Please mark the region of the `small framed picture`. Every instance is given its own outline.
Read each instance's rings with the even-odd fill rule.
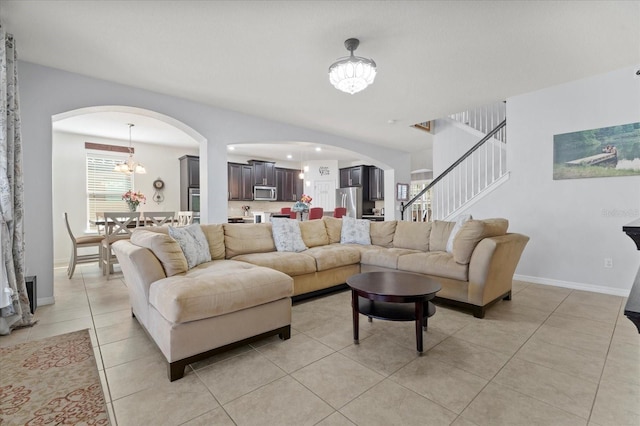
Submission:
[[[399,201],[408,201],[409,197],[409,184],[399,183],[397,183],[396,200]]]

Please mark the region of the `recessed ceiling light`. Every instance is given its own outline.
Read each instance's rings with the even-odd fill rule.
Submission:
[[[229,145],[228,148],[229,151],[231,151],[235,150],[235,147],[231,145]]]
[[[320,152],[322,150],[321,147],[316,147],[315,150],[316,152]]]
[[[286,158],[288,159],[292,159],[294,157],[290,154],[287,154]]]
[[[386,122],[389,124],[395,124],[396,122],[396,120],[394,119],[390,119]]]

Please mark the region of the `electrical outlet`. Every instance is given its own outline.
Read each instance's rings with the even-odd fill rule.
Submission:
[[[613,268],[613,259],[611,258],[604,258],[604,268],[610,269]]]

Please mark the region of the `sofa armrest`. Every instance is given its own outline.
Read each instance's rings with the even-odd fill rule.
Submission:
[[[146,316],[149,297],[149,289],[151,284],[166,277],[161,264],[152,251],[146,248],[134,245],[127,240],[122,240],[113,244],[113,250],[116,255],[124,276],[124,280],[128,289],[130,296],[130,301],[133,310],[137,316],[141,316],[140,320],[146,325]]]
[[[484,305],[504,294],[511,291],[513,276],[522,253],[529,239],[526,235],[514,233],[509,233],[501,236],[486,238],[480,241],[472,253],[469,266],[469,276],[468,299],[469,303],[480,306]]]

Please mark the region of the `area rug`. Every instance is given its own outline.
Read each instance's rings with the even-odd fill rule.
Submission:
[[[0,349],[0,425],[110,425],[109,419],[94,355],[88,330],[83,330]]]

